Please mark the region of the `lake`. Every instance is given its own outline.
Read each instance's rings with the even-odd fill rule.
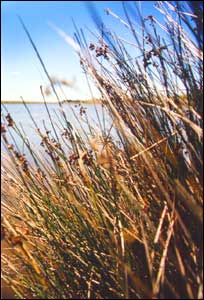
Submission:
[[[103,130],[107,132],[110,128],[112,123],[107,111],[101,104],[81,104],[83,105],[75,104],[63,104],[62,107],[67,119],[72,125],[75,129],[79,131],[82,136],[84,135],[83,130],[88,134],[90,134],[90,130],[88,125],[86,121],[88,118],[90,126],[99,133],[101,132],[99,122],[100,122]],[[15,122],[19,127],[23,129],[25,135],[35,149],[40,149],[39,145],[42,140],[36,132],[35,126],[32,121],[30,116],[23,104],[15,104],[6,104],[2,105],[2,109],[3,115],[6,115],[8,111]],[[40,103],[41,104],[26,104],[33,118],[37,124],[39,129],[45,134],[45,128],[53,133],[51,123],[45,105]],[[47,104],[52,121],[57,132],[61,134],[63,130],[66,126],[59,104]],[[21,139],[12,129],[11,131],[20,150],[21,151],[27,154],[27,152]],[[117,135],[112,127],[111,134],[113,136]],[[9,141],[13,144],[12,139],[10,136]],[[5,150],[4,144],[1,149]],[[2,118],[2,122],[5,122],[4,118]],[[9,137],[9,134],[6,135]]]

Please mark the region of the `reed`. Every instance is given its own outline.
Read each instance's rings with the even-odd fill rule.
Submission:
[[[87,81],[92,80],[101,93],[101,101],[104,108],[104,116],[98,116],[98,128],[93,127],[82,105],[78,118],[82,131],[77,131],[69,122],[61,103],[60,135],[52,119],[42,89],[41,90],[53,132],[48,132],[46,124],[44,130],[40,130],[26,104],[28,112],[33,121],[37,133],[42,139],[41,145],[44,156],[34,151],[22,130],[8,112],[3,113],[1,126],[2,140],[7,150],[2,163],[2,238],[8,245],[10,253],[2,253],[2,278],[13,290],[18,298],[49,299],[184,299],[202,299],[202,203],[203,183],[202,162],[203,140],[202,134],[203,126],[202,48],[201,15],[202,5],[200,1],[173,2],[157,2],[157,8],[166,17],[166,23],[162,24],[153,16],[142,16],[136,6],[130,10],[128,4],[124,3],[125,21],[108,9],[106,12],[128,30],[132,37],[131,43],[123,39],[98,23],[98,35],[89,42],[85,40],[84,33],[76,29],[75,37],[81,65],[87,76]],[[14,132],[21,137],[31,156],[32,162],[21,152],[13,137]],[[113,123],[108,127],[104,121],[105,108],[111,117]],[[127,49],[130,43],[137,50],[138,57],[131,56]],[[52,80],[43,63],[44,69],[50,81],[50,85],[56,94]],[[88,124],[88,131],[84,132],[81,117]],[[117,136],[112,137],[112,128],[116,130]],[[40,58],[38,51],[32,41],[34,49]]]

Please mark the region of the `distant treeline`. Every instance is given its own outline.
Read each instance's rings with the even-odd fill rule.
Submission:
[[[81,104],[88,104],[101,103],[100,99],[90,99],[86,100],[65,100],[61,101],[61,103],[66,104],[66,103]],[[8,104],[21,104],[24,103],[20,100],[1,100],[1,103]],[[36,101],[30,100],[26,100],[25,103],[36,104],[40,104],[44,102],[42,101]],[[52,101],[48,100],[50,101],[46,101],[46,103],[59,103],[56,101]]]

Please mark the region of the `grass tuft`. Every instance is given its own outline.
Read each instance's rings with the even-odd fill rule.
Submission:
[[[38,135],[41,139],[42,156],[34,150],[24,133],[3,105],[1,133],[6,152],[2,161],[2,238],[6,248],[2,255],[2,278],[13,290],[17,297],[36,299],[176,299],[202,299],[202,232],[203,214],[202,205],[203,185],[202,160],[203,148],[203,106],[202,63],[201,2],[160,2],[155,5],[166,21],[163,25],[153,16],[142,16],[137,6],[130,9],[128,2],[123,4],[126,20],[122,19],[110,10],[106,10],[110,17],[116,18],[131,36],[130,40],[122,38],[96,21],[100,33],[89,42],[85,40],[85,33],[76,29],[77,52],[88,81],[92,80],[100,92],[104,115],[100,116],[95,105],[98,118],[98,128],[94,127],[82,105],[79,116],[75,115],[81,127],[81,133],[69,122],[54,86],[59,80],[50,76],[27,29],[21,20],[24,29],[39,59],[59,102],[61,114],[58,127],[52,120],[42,87],[41,91],[52,129],[51,133],[44,123],[44,130],[40,129],[28,106],[24,103]],[[16,134],[20,137],[29,155],[30,159],[19,149],[15,138]],[[110,114],[111,124],[105,123],[105,110]],[[131,45],[135,52],[127,51]],[[67,37],[61,30],[59,35]],[[84,121],[88,129],[84,130]]]

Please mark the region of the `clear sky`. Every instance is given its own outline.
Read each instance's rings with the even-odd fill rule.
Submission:
[[[46,86],[48,82],[36,55],[16,15],[20,15],[27,27],[51,76],[55,76],[61,79],[76,80],[76,89],[66,88],[65,92],[68,99],[85,99],[90,98],[90,94],[86,84],[85,77],[80,67],[79,59],[70,45],[69,45],[49,26],[49,22],[55,25],[61,29],[72,38],[75,30],[71,20],[73,18],[78,27],[84,29],[86,26],[93,30],[95,26],[85,3],[82,1],[1,1],[2,30],[1,40],[2,52],[2,85],[1,100],[19,100],[21,95],[26,100],[42,100],[40,89],[40,85]],[[112,28],[122,37],[126,38],[125,28],[114,18],[104,12],[104,8],[109,8],[118,15],[123,18],[124,14],[121,1],[92,1],[106,26]],[[141,1],[144,16],[158,13],[153,6],[155,2],[147,1]],[[50,95],[48,99],[53,99]]]

